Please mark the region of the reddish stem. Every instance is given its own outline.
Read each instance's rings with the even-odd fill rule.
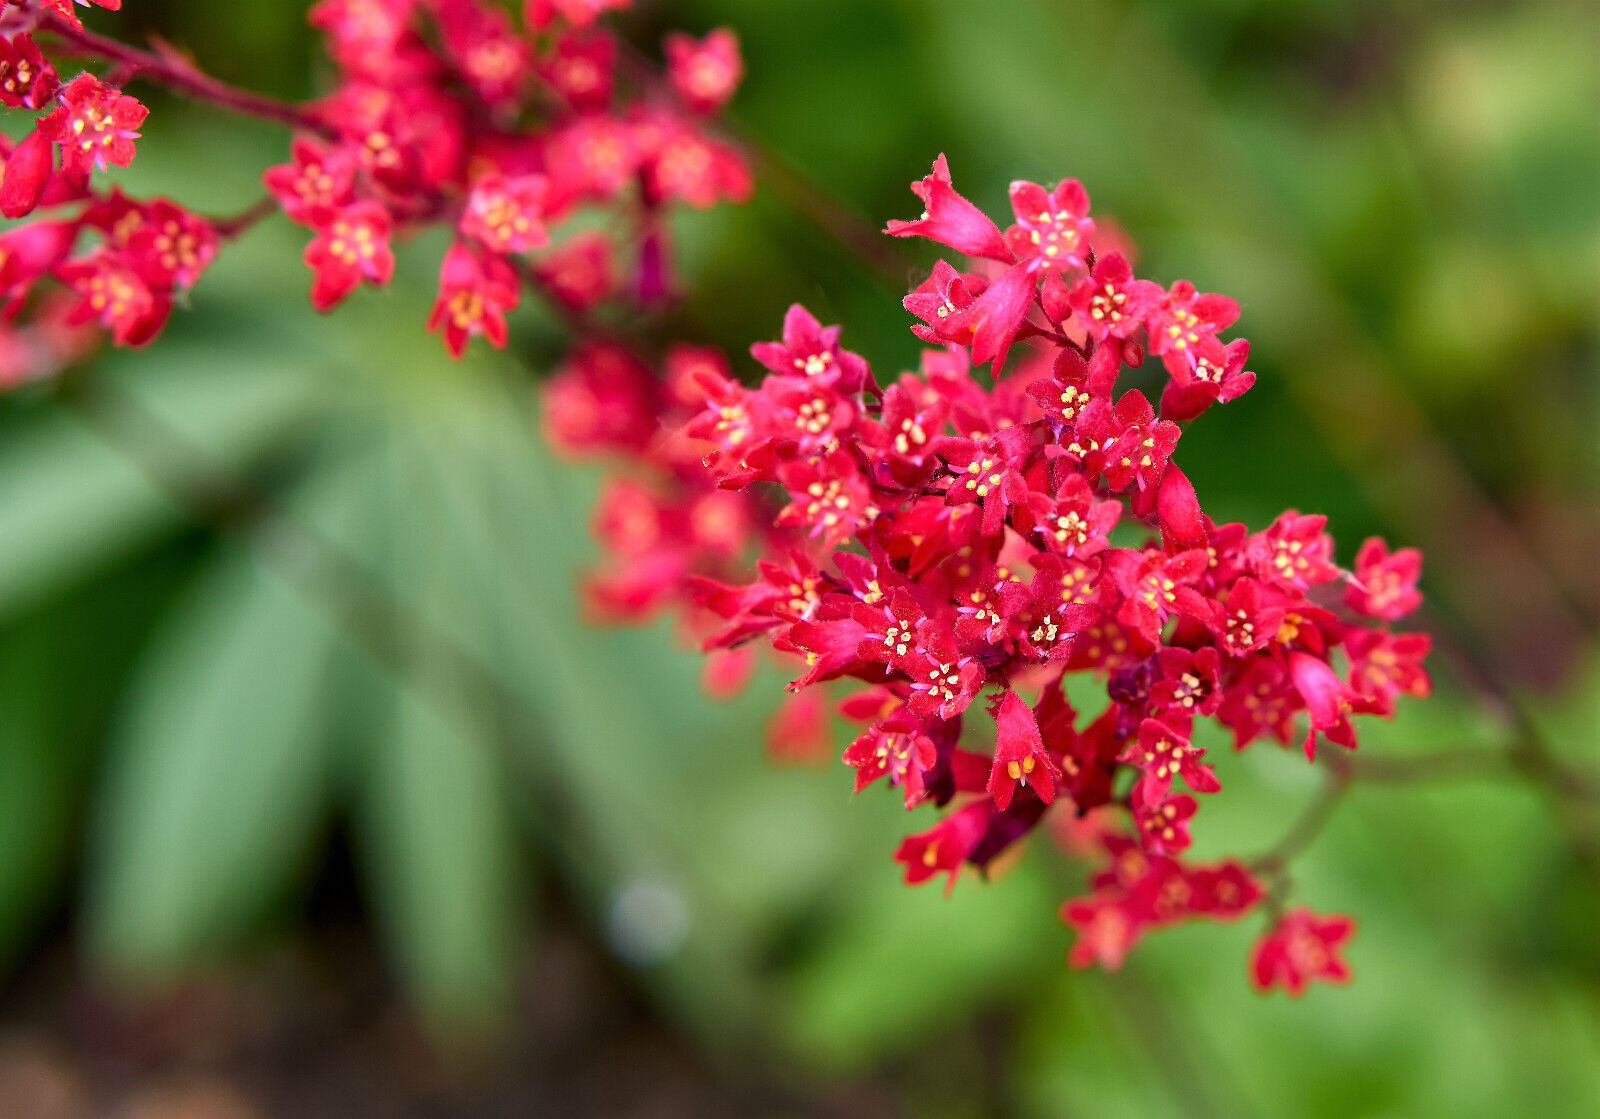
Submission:
[[[211,219],[218,236],[221,240],[231,240],[237,238],[256,223],[278,212],[278,203],[271,196],[265,196],[247,208],[232,216]]]
[[[119,76],[137,77],[229,110],[283,124],[291,128],[330,134],[330,127],[313,111],[225,83],[206,74],[168,48],[160,53],[142,50],[86,29],[74,28],[54,13],[46,13],[40,27],[60,38],[72,52],[98,58],[115,64]]]

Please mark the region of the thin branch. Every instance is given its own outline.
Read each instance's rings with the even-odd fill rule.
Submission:
[[[313,111],[264,95],[230,85],[205,73],[170,46],[157,42],[155,51],[145,51],[84,28],[75,28],[53,13],[47,13],[39,26],[61,39],[69,52],[101,59],[114,64],[116,76],[126,79],[136,77],[235,112],[283,124],[291,128],[326,134],[332,133],[326,122]]]
[[[1356,755],[1344,760],[1353,778],[1364,782],[1399,784],[1448,779],[1494,778],[1504,776],[1514,765],[1507,751],[1478,748],[1461,748],[1414,756],[1378,756]]]
[[[1281,874],[1291,860],[1313,844],[1320,835],[1351,783],[1352,775],[1349,759],[1340,757],[1330,759],[1324,784],[1284,835],[1267,852],[1247,862],[1251,868],[1263,874]]]
[[[232,240],[240,236],[252,226],[278,212],[278,204],[272,197],[267,196],[260,199],[245,209],[231,216],[212,218],[212,223],[219,238],[223,240]]]

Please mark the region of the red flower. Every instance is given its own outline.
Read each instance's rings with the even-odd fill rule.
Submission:
[[[1422,555],[1416,548],[1402,548],[1391,554],[1384,541],[1375,536],[1364,541],[1356,557],[1353,581],[1346,591],[1345,602],[1349,608],[1359,613],[1392,621],[1408,615],[1420,605],[1422,596],[1416,588],[1421,575]]]
[[[556,40],[551,57],[542,67],[542,75],[573,108],[605,108],[612,100],[616,42],[610,35],[596,34],[565,34]]]
[[[868,365],[860,355],[842,349],[837,345],[843,328],[837,325],[824,328],[801,304],[792,304],[785,314],[781,342],[755,343],[749,352],[762,365],[780,376],[815,379],[844,393],[855,393],[875,388]]]
[[[1036,491],[1028,493],[1027,506],[1034,523],[1034,529],[1048,550],[1066,556],[1087,556],[1103,550],[1108,544],[1107,536],[1120,518],[1123,506],[1117,501],[1096,502],[1088,483],[1081,474],[1067,474],[1053,499]]]
[[[1147,804],[1158,803],[1166,797],[1174,777],[1181,777],[1193,792],[1210,793],[1220,790],[1221,786],[1210,767],[1201,761],[1205,751],[1192,745],[1188,737],[1161,720],[1146,718],[1139,725],[1136,743],[1130,743],[1119,761],[1136,766],[1143,772],[1133,799]]]
[[[291,145],[291,162],[268,167],[262,174],[263,182],[290,220],[315,228],[327,224],[333,214],[350,201],[356,166],[355,158],[343,147],[330,147],[312,139],[296,138]]]
[[[1018,259],[1029,262],[1031,268],[1060,270],[1084,268],[1095,223],[1088,217],[1089,197],[1077,179],[1065,179],[1048,193],[1039,185],[1024,181],[1013,182],[1010,187],[1010,198],[1016,221],[1005,233],[1005,242]]]
[[[1392,634],[1382,630],[1357,628],[1346,634],[1345,649],[1350,661],[1349,686],[1361,698],[1356,709],[1389,717],[1395,710],[1394,697],[1401,694],[1422,698],[1431,694],[1431,679],[1422,664],[1431,648],[1431,636],[1424,633]]]
[[[310,296],[313,307],[322,313],[331,310],[365,280],[380,286],[388,282],[394,270],[394,256],[389,246],[390,216],[381,205],[372,201],[360,201],[329,215],[305,250],[304,261],[315,273]]]
[[[981,293],[988,285],[982,276],[961,274],[943,260],[936,262],[930,277],[903,299],[903,307],[923,320],[925,325],[912,326],[912,331],[919,339],[934,344],[949,342],[964,345],[971,345],[975,325],[972,316],[967,313],[974,303],[975,291]]]
[[[1014,692],[1007,690],[991,709],[997,724],[997,742],[987,790],[997,808],[1004,812],[1010,805],[1018,784],[1029,787],[1043,803],[1049,805],[1055,798],[1057,785],[1062,776],[1061,770],[1045,749],[1034,712]]]
[[[1174,376],[1190,375],[1195,367],[1196,349],[1204,339],[1214,338],[1216,333],[1232,325],[1238,319],[1239,307],[1235,301],[1224,296],[1200,293],[1186,280],[1174,284],[1163,300],[1149,311],[1146,317],[1151,353],[1161,357]]]
[[[519,298],[516,272],[498,256],[476,252],[457,241],[447,251],[441,264],[438,296],[427,322],[427,330],[440,334],[446,348],[452,357],[460,358],[470,337],[482,335],[496,348],[503,348],[509,340],[505,313],[517,305]]]
[[[58,96],[62,105],[40,121],[37,127],[60,146],[62,172],[81,177],[96,169],[104,171],[108,164],[127,167],[135,155],[134,141],[140,134],[137,130],[148,114],[148,109],[136,99],[86,73],[82,73],[62,88]]]
[[[1165,420],[1156,420],[1153,410],[1142,393],[1132,391],[1125,394],[1102,421],[1091,425],[1088,433],[1094,437],[1104,458],[1104,471],[1107,482],[1113,489],[1122,490],[1135,481],[1141,490],[1160,481],[1181,434],[1176,424]]]
[[[1134,822],[1138,829],[1145,849],[1156,854],[1177,854],[1188,848],[1192,843],[1188,823],[1199,806],[1195,798],[1186,794],[1176,794],[1148,802],[1136,800],[1133,806]]]
[[[97,320],[111,331],[114,345],[139,346],[151,341],[164,323],[171,306],[170,301],[156,292],[134,269],[102,250],[87,258],[67,262],[56,269],[56,277],[79,292],[80,301],[68,315],[69,324]]]
[[[1303,591],[1306,587],[1339,578],[1339,569],[1332,563],[1333,543],[1324,532],[1327,517],[1319,515],[1304,515],[1290,509],[1279,516],[1268,529],[1249,538],[1244,550],[1257,576],[1287,591]]]
[[[1186,421],[1199,415],[1214,402],[1227,402],[1235,399],[1254,385],[1256,375],[1243,369],[1249,350],[1248,340],[1240,339],[1225,345],[1213,337],[1199,339],[1191,352],[1192,365],[1180,364],[1162,393],[1161,410],[1164,417],[1174,421]]]
[[[712,140],[693,127],[682,125],[665,130],[660,143],[643,157],[645,193],[650,200],[658,202],[676,198],[696,208],[709,208],[724,199],[736,202],[746,201],[753,190],[752,178],[742,156],[732,147]]]
[[[1143,327],[1146,318],[1164,295],[1158,284],[1135,279],[1127,261],[1121,253],[1111,252],[1097,260],[1089,275],[1076,281],[1068,293],[1068,303],[1085,331],[1096,340],[1129,338]]]
[[[1256,943],[1251,953],[1250,972],[1253,985],[1263,993],[1281,985],[1292,998],[1302,996],[1309,982],[1318,981],[1342,984],[1348,981],[1351,973],[1348,965],[1341,955],[1342,948],[1355,932],[1355,921],[1350,917],[1337,914],[1321,917],[1305,906],[1287,911]]]
[[[666,36],[665,47],[669,81],[690,106],[699,112],[708,113],[718,110],[731,98],[744,73],[737,37],[730,29],[714,29],[701,41],[680,32]]]
[[[912,885],[918,884],[941,872],[948,874],[946,894],[953,890],[957,874],[987,829],[994,810],[987,800],[976,802],[948,815],[932,828],[904,838],[894,855],[895,861],[905,864],[905,882]]]
[[[885,232],[895,236],[923,236],[970,256],[986,257],[1010,264],[1015,259],[997,226],[977,207],[954,190],[945,156],[941,154],[934,162],[932,172],[910,188],[925,205],[921,218],[910,221],[889,221]]]
[[[43,56],[30,34],[18,33],[10,38],[0,35],[0,103],[13,107],[39,109],[53,97],[59,85],[59,77],[54,66]]]
[[[1355,733],[1348,716],[1361,701],[1360,695],[1338,678],[1325,661],[1309,653],[1295,652],[1289,656],[1290,676],[1305,705],[1310,717],[1310,725],[1303,744],[1308,760],[1314,760],[1316,736],[1323,733],[1331,741],[1350,749],[1356,749]]]
[[[216,230],[212,223],[164,198],[157,198],[143,207],[140,222],[127,238],[126,251],[128,259],[142,275],[158,287],[187,289],[194,284],[216,254],[218,243]]]
[[[459,223],[459,230],[463,235],[474,239],[492,253],[504,254],[525,252],[542,246],[548,242],[548,236],[541,220],[541,207],[549,182],[543,175],[531,174],[510,179],[492,172],[475,180]]]
[[[602,301],[615,289],[616,279],[613,273],[610,241],[604,233],[597,231],[585,231],[574,235],[561,245],[543,254],[534,264],[534,273],[542,293],[577,311],[587,311]]]

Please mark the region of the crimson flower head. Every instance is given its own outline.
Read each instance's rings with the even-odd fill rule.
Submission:
[[[474,183],[459,224],[461,234],[477,241],[492,253],[520,253],[541,247],[548,242],[548,235],[541,220],[541,208],[549,183],[543,175],[531,174],[510,179],[498,174],[489,174],[480,178]]]
[[[394,267],[394,257],[388,241],[391,223],[388,212],[377,202],[364,200],[332,213],[320,227],[304,253],[305,263],[315,272],[310,296],[313,307],[321,312],[328,312],[365,281],[381,286],[390,280]]]
[[[186,289],[193,285],[216,254],[218,241],[217,231],[211,222],[164,198],[157,198],[141,208],[139,223],[128,236],[125,248],[128,259],[138,271],[159,287]]]
[[[1361,701],[1360,695],[1338,677],[1322,658],[1303,652],[1293,652],[1289,659],[1291,679],[1304,702],[1309,715],[1309,729],[1302,745],[1309,759],[1314,759],[1317,734],[1323,734],[1331,741],[1350,749],[1356,748],[1355,732],[1349,718],[1351,712]]]
[[[1267,889],[1237,860],[1197,863],[1187,858],[1204,803],[1222,788],[1197,741],[1200,719],[1215,718],[1241,749],[1266,736],[1288,746],[1308,721],[1307,754],[1319,735],[1354,749],[1354,713],[1392,714],[1398,696],[1427,694],[1426,634],[1391,633],[1386,624],[1414,605],[1416,555],[1365,545],[1352,575],[1339,570],[1324,517],[1288,510],[1260,532],[1212,520],[1178,458],[1183,425],[1248,388],[1247,341],[1220,337],[1239,313],[1232,299],[1141,280],[1091,217],[1079,183],[1013,184],[1014,222],[1006,233],[954,189],[943,157],[913,189],[926,208],[916,221],[889,223],[890,234],[925,236],[980,262],[940,262],[905,300],[916,336],[931,345],[917,369],[878,386],[866,361],[797,304],[785,316],[782,340],[751,347],[768,376],[746,386],[721,361],[679,361],[666,397],[696,414],[680,419],[674,437],[642,452],[680,482],[766,510],[773,535],[740,537],[763,552],[752,577],[727,574],[736,551],[719,551],[714,573],[683,576],[682,552],[665,554],[657,505],[612,549],[638,574],[620,585],[679,579],[703,616],[707,650],[750,649],[760,637],[777,653],[805,658],[791,691],[851,678],[865,685],[842,708],[866,727],[843,753],[858,792],[884,777],[907,806],[956,806],[895,851],[909,883],[991,865],[1043,821],[1088,813],[1108,863],[1091,875],[1092,893],[1064,904],[1061,917],[1078,933],[1068,961],[1114,967],[1145,933],[1189,920],[1234,921],[1261,904]],[[983,696],[996,725],[993,750],[979,754],[959,748],[968,709]],[[1069,673],[1103,680],[1103,701],[1081,725],[1065,688]],[[1164,388],[1117,392],[1120,376],[1160,356]],[[1348,581],[1342,605],[1321,584]],[[637,141],[648,162],[660,137]],[[1324,967],[1302,952],[1301,975]],[[1032,707],[1019,694],[1042,681]]]
[[[800,304],[793,304],[787,311],[784,319],[781,342],[757,343],[751,346],[751,355],[766,368],[781,376],[812,379],[847,393],[860,392],[874,386],[867,363],[860,355],[842,349],[838,344],[842,329],[838,325],[825,327]]]
[[[355,180],[356,160],[346,149],[327,145],[309,138],[297,138],[291,144],[291,163],[270,166],[262,174],[263,182],[288,217],[299,224],[315,227],[328,221],[331,215],[349,202]]]
[[[1422,602],[1416,586],[1421,576],[1422,555],[1416,548],[1404,548],[1391,553],[1381,538],[1371,537],[1364,542],[1357,554],[1353,581],[1346,593],[1346,605],[1351,609],[1368,616],[1393,621],[1401,618],[1415,610]]]
[[[1191,790],[1202,793],[1218,792],[1221,786],[1210,767],[1201,761],[1205,751],[1192,745],[1188,737],[1159,719],[1147,718],[1140,723],[1136,742],[1130,744],[1120,761],[1137,766],[1144,773],[1139,783],[1139,797],[1148,803],[1160,801],[1170,788],[1174,777],[1181,777]]]
[[[542,254],[532,265],[542,293],[577,311],[586,311],[598,304],[616,289],[616,280],[613,268],[611,242],[604,233],[597,231],[584,231]]]
[[[1197,350],[1204,339],[1211,339],[1236,321],[1239,315],[1239,307],[1236,301],[1224,296],[1199,292],[1186,280],[1174,284],[1161,303],[1149,317],[1148,330],[1151,353],[1162,357],[1169,371],[1178,376],[1194,369]]]
[[[73,0],[42,0],[43,7],[55,13],[75,28],[81,28],[81,21],[74,9]],[[115,11],[121,8],[122,0],[77,0],[78,5],[87,7],[91,3],[104,9]],[[1,3],[0,8],[5,6]]]
[[[702,41],[681,33],[670,34],[664,42],[670,82],[690,106],[700,112],[713,112],[722,107],[732,96],[744,74],[737,38],[730,29],[721,28],[711,31]]]
[[[56,142],[60,149],[62,172],[83,177],[93,170],[105,170],[108,165],[127,167],[135,155],[134,141],[140,134],[138,130],[149,110],[136,99],[86,73],[82,73],[62,88],[58,97],[62,105],[38,122],[39,129]]]
[[[9,38],[0,35],[0,102],[8,106],[35,109],[40,108],[54,96],[59,86],[59,77],[54,65],[45,59],[31,36],[25,33],[19,33]]]
[[[906,837],[894,854],[894,860],[905,865],[905,881],[909,884],[918,884],[941,872],[947,874],[946,894],[952,890],[958,873],[988,828],[994,810],[987,801],[978,801],[954,812],[926,831]]]
[[[1292,997],[1301,997],[1310,982],[1319,981],[1340,984],[1348,982],[1351,972],[1340,952],[1355,932],[1355,922],[1351,917],[1338,914],[1319,916],[1309,908],[1299,907],[1286,912],[1256,943],[1251,953],[1250,972],[1253,985],[1263,993],[1280,986]]]
[[[945,155],[941,154],[934,162],[931,173],[910,187],[925,206],[923,215],[911,221],[890,220],[885,231],[894,236],[922,236],[946,245],[968,256],[986,257],[1010,264],[1014,258],[997,226],[979,208],[954,190]]]
[[[1089,197],[1078,179],[1066,179],[1048,192],[1037,184],[1024,181],[1013,182],[1010,187],[1010,197],[1016,221],[1005,233],[1006,244],[1019,260],[1028,261],[1033,268],[1062,270],[1085,267],[1085,259],[1094,230],[1094,222],[1088,217]]]
[[[439,333],[452,357],[460,357],[470,336],[482,335],[496,348],[503,348],[509,340],[505,314],[519,302],[516,272],[503,260],[493,254],[480,254],[457,241],[446,253],[441,264],[438,296],[427,323],[428,331]]]
[[[1045,749],[1034,712],[1014,692],[1007,690],[1000,698],[993,711],[997,727],[997,739],[993,765],[988,781],[988,791],[996,807],[1002,811],[1008,809],[1018,784],[1030,788],[1046,806],[1055,799],[1057,783],[1062,779],[1061,770]]]
[[[1158,284],[1135,278],[1126,258],[1119,252],[1111,252],[1097,260],[1089,274],[1072,285],[1067,299],[1077,321],[1090,337],[1100,340],[1129,338],[1142,329],[1146,319],[1164,294]]]
[[[101,251],[89,257],[66,262],[57,269],[56,277],[79,293],[80,301],[68,315],[68,322],[76,323],[94,320],[111,331],[114,342],[119,345],[139,346],[149,342],[161,328],[170,309],[170,301],[158,294],[140,274],[114,254]]]

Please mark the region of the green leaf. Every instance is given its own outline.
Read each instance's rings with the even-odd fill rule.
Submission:
[[[100,957],[121,970],[158,971],[181,966],[239,936],[302,868],[308,847],[326,814],[328,765],[322,681],[334,637],[326,618],[301,587],[285,581],[281,541],[269,525],[250,547],[231,542],[160,636],[143,662],[111,753],[90,872],[88,919],[90,940]],[[354,478],[347,471],[320,478],[304,505],[306,517],[323,524],[348,514]],[[281,562],[264,567],[263,557],[274,554]]]
[[[304,428],[304,417],[313,404],[313,371],[268,347],[257,349],[255,360],[242,360],[237,348],[164,343],[159,360],[146,355],[117,355],[114,372],[103,374],[117,390],[113,398],[83,404],[102,418],[86,423],[82,409],[59,401],[40,403],[0,448],[0,574],[0,618],[96,570],[154,536],[182,522],[184,514],[142,468],[139,456],[164,454],[169,429],[232,470],[250,462],[285,435]],[[117,400],[134,401],[137,412],[118,407]],[[153,430],[140,417],[153,417],[162,427]]]
[[[379,688],[389,701],[389,726],[364,742],[364,763],[357,775],[364,836],[363,864],[402,970],[419,1005],[445,1037],[459,1038],[488,1028],[506,1008],[517,928],[519,858],[510,820],[507,773],[494,752],[493,713],[475,711],[455,674],[458,664],[413,632],[402,644],[403,674],[382,677]],[[400,600],[427,615],[444,610],[466,620],[484,618],[495,606],[468,575],[445,562],[440,548],[447,537],[439,515],[441,496],[403,434],[395,450],[386,525],[394,535],[393,573]]]
[[[52,738],[49,705],[54,698],[46,678],[51,666],[36,632],[11,636],[0,659],[0,964],[6,964],[37,921],[65,858],[75,820],[72,812],[74,763]]]

